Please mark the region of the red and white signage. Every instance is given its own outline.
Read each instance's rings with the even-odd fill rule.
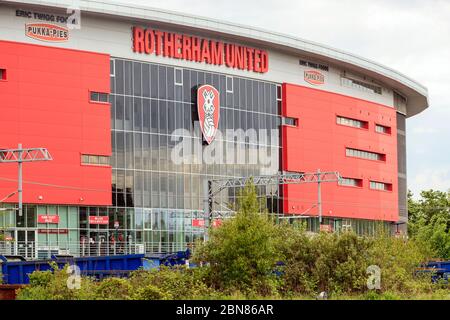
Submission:
[[[108,225],[109,223],[109,216],[89,216],[89,224],[104,225]]]
[[[233,44],[226,43],[187,35],[137,27],[133,27],[132,31],[133,35],[133,51],[137,53],[143,53],[149,55],[153,54],[166,57],[216,65],[225,65],[230,68],[235,68],[241,70],[246,70],[265,74],[268,70],[268,53],[264,50]]]
[[[68,40],[69,36],[69,32],[67,28],[53,24],[47,23],[34,23],[30,24],[25,24],[25,34],[29,37],[37,40],[49,42],[64,42]]]
[[[197,106],[200,125],[205,141],[209,144],[214,140],[216,133],[218,129],[220,110],[220,100],[219,91],[211,85],[203,85],[198,88],[197,93]]]
[[[54,224],[58,224],[60,220],[60,217],[57,215],[38,215],[38,223],[45,223]]]
[[[328,232],[332,232],[332,228],[331,225],[325,224],[321,224],[320,227],[320,231]]]
[[[205,227],[205,220],[203,219],[193,219],[192,221],[192,225],[193,227],[197,227],[201,228]],[[222,220],[218,219],[216,219],[211,222],[211,225],[213,228],[218,227],[222,224]]]
[[[201,228],[205,226],[205,220],[203,219],[193,219],[192,222],[192,227],[199,227]]]
[[[317,71],[309,70],[311,71],[304,71],[304,80],[309,83],[315,85],[320,85],[324,84],[325,80],[325,78],[323,74],[321,72]]]

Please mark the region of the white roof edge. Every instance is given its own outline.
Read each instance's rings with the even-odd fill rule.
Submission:
[[[116,1],[78,0],[7,0],[1,2],[63,8],[78,8],[82,11],[122,17],[156,21],[169,24],[185,26],[245,38],[249,40],[264,42],[306,52],[352,65],[361,69],[373,72],[411,90],[415,91],[414,97],[409,98],[407,117],[412,116],[422,111],[428,107],[428,89],[416,81],[397,71],[373,61],[350,53],[321,44],[276,32],[262,29],[184,13],[136,5],[121,3]]]

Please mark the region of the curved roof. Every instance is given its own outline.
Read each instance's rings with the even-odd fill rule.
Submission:
[[[207,33],[229,37],[238,38],[246,42],[262,44],[268,47],[294,54],[303,54],[322,61],[341,66],[351,71],[362,73],[382,82],[406,96],[408,101],[407,106],[407,118],[419,113],[428,107],[428,91],[426,87],[399,72],[368,59],[314,42],[275,32],[238,24],[226,22],[199,16],[130,4],[126,4],[114,1],[82,0],[78,1],[66,0],[8,0],[4,2],[63,8],[67,8],[77,4],[82,12],[120,17],[127,19],[154,21],[166,25],[192,28]]]

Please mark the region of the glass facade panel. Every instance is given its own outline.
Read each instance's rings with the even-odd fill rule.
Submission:
[[[276,84],[207,72],[165,66],[152,63],[127,61],[115,58],[115,74],[111,79],[113,83],[111,95],[114,105],[112,133],[113,149],[113,210],[132,210],[132,217],[136,223],[126,234],[135,235],[137,240],[153,242],[153,246],[160,247],[172,242],[178,245],[202,236],[204,229],[192,228],[192,214],[203,210],[203,180],[208,179],[275,173],[279,170],[279,125],[281,121],[278,108]],[[206,147],[203,143],[198,121],[196,94],[197,86],[210,83],[220,91],[220,129],[224,136],[217,136],[215,143],[224,145],[223,156],[234,160],[227,164],[181,161],[173,156],[179,142],[189,143],[195,150],[181,150],[176,156],[182,159],[201,157]],[[267,149],[275,155],[269,168],[265,164],[254,163],[249,151],[256,152]],[[266,129],[264,133],[255,139],[247,135],[247,129]],[[185,129],[180,139],[173,139],[172,134],[177,129]],[[260,190],[261,197],[270,192],[278,195],[278,187],[273,190]],[[234,193],[224,194],[223,201],[234,201]],[[231,129],[231,137],[225,134],[226,129]],[[243,134],[235,133],[239,128]],[[143,228],[145,232],[136,231]]]

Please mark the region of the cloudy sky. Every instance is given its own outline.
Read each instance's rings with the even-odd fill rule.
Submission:
[[[393,68],[425,85],[429,89],[430,108],[407,121],[408,186],[417,196],[420,190],[429,189],[449,190],[450,186],[450,19],[450,0],[313,0],[273,0],[216,0],[212,1],[196,0],[131,0],[126,2],[214,18],[280,32],[327,45],[368,58]]]

